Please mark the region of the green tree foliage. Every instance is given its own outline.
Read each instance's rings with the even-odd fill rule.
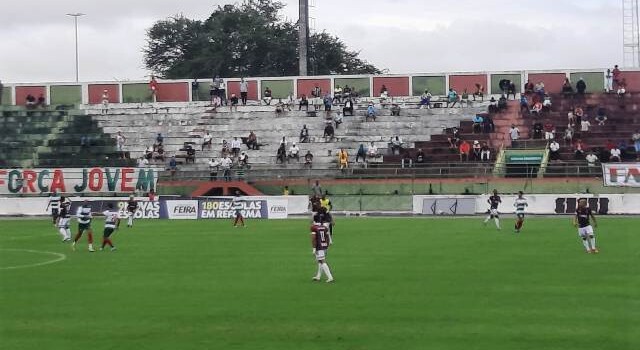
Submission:
[[[144,50],[146,67],[158,75],[165,78],[182,78],[218,76],[225,77],[256,76],[285,76],[298,74],[297,30],[296,23],[280,20],[279,13],[285,5],[275,0],[248,0],[239,5],[229,5],[219,6],[206,21],[191,20],[180,15],[156,22],[147,32],[147,45]],[[339,38],[323,32],[310,36],[309,67],[310,74],[318,75],[337,74],[376,74],[380,72],[376,67],[358,57],[359,53],[349,50]]]

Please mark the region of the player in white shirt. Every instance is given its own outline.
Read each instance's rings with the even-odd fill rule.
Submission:
[[[234,224],[233,225],[234,227],[238,227],[238,223],[241,223],[241,227],[245,227],[244,219],[242,213],[243,206],[239,191],[236,191],[235,197],[232,200],[231,205],[235,212]]]
[[[515,225],[515,231],[516,233],[520,233],[520,231],[523,225],[524,221],[525,213],[525,208],[529,206],[528,205],[526,198],[523,197],[523,192],[519,190],[518,197],[515,201],[514,205],[516,208],[515,212],[516,214],[517,219]]]
[[[115,251],[116,249],[111,239],[111,235],[119,228],[120,220],[119,215],[117,211],[113,209],[113,204],[109,203],[107,206],[107,210],[103,212],[105,218],[105,222],[103,234],[103,238],[102,245],[100,249],[101,251],[104,250],[105,246],[108,245],[111,247],[111,251]]]
[[[91,227],[92,215],[92,211],[91,207],[86,199],[81,206],[77,210],[76,216],[78,223],[78,232],[75,237],[72,244],[72,249],[75,251],[76,244],[86,230],[87,233],[88,243],[88,248],[89,252],[94,252],[93,243],[93,232]]]

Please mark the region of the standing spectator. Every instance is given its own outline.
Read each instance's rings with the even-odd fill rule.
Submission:
[[[121,131],[118,131],[116,137],[116,143],[118,152],[119,152],[122,159],[125,159],[125,155],[124,146],[126,142],[127,139],[126,138],[122,133]]]
[[[230,102],[229,106],[230,112],[233,112],[235,110],[236,113],[238,110],[239,99],[238,98],[235,93],[232,93],[230,98]]]
[[[481,155],[482,147],[479,142],[478,140],[474,140],[472,148],[473,152],[473,160],[478,161],[482,160],[481,159]]]
[[[175,156],[172,156],[169,162],[169,168],[172,180],[175,180],[175,178],[177,170],[177,162],[175,158]]]
[[[550,159],[553,160],[559,160],[559,151],[560,147],[559,143],[555,140],[554,140],[550,143],[549,147],[550,151]]]
[[[570,144],[573,142],[574,128],[572,124],[568,124],[567,128],[565,130],[564,135],[564,139],[566,144]]]
[[[304,124],[300,132],[299,137],[299,142],[302,143],[308,143],[309,141],[309,132],[307,128],[306,124]]]
[[[339,166],[340,170],[344,170],[348,168],[348,154],[346,150],[345,149],[341,149],[338,154],[339,164]]]
[[[335,115],[334,118],[335,128],[336,130],[340,127],[338,126],[343,123],[343,117],[342,113],[338,111]]]
[[[266,87],[263,94],[263,101],[264,101],[266,105],[270,105],[272,100],[272,90],[268,87]]]
[[[254,132],[255,131],[251,130],[250,133],[247,138],[246,144],[248,149],[254,150],[258,150],[259,148],[258,142],[257,141],[257,137]]]
[[[156,103],[157,102],[157,98],[158,84],[156,78],[152,74],[151,79],[149,85],[149,87],[151,92],[152,102]]]
[[[104,89],[101,97],[102,107],[101,114],[108,114],[109,102],[109,94],[107,89]],[[0,93],[1,95],[1,91]]]
[[[367,114],[365,120],[367,122],[370,117],[374,122],[376,119],[376,110],[373,104],[374,103],[369,103],[367,110]]]
[[[576,89],[578,94],[580,95],[584,95],[586,91],[587,87],[587,86],[583,78],[580,78],[576,85]]]
[[[370,159],[374,159],[378,157],[378,148],[376,147],[374,142],[372,141],[370,145],[367,150],[368,154],[368,156]]]
[[[533,125],[533,139],[542,139],[543,137],[544,125],[539,121],[537,119]]]
[[[425,90],[423,94],[421,96],[420,109],[422,109],[426,107],[427,109],[431,109],[431,104],[432,94],[427,90]]]
[[[471,145],[465,140],[463,140],[459,147],[460,162],[461,161],[463,161],[463,158],[468,161],[469,159],[469,154],[471,150]]]
[[[517,141],[520,137],[520,132],[519,128],[516,127],[515,124],[512,124],[510,129],[509,132],[509,136],[512,143]]]
[[[401,154],[403,150],[403,143],[402,139],[399,136],[395,135],[397,136],[391,138],[390,143],[392,154],[395,154],[397,150],[398,155],[399,154]]]
[[[279,163],[280,163],[284,164],[286,160],[287,155],[286,154],[286,148],[285,143],[281,143],[277,151],[276,158],[276,164]]]
[[[494,132],[495,128],[495,126],[492,118],[490,114],[484,114],[483,117],[483,128],[485,133],[490,133]]]
[[[230,154],[230,147],[229,143],[225,140],[222,140],[221,157],[223,157],[223,158]]]
[[[238,157],[240,152],[241,146],[242,145],[241,140],[240,141],[237,137],[233,137],[235,138],[231,141],[231,150],[234,157]]]
[[[321,98],[322,96],[322,89],[317,85],[316,84],[312,91],[312,96],[316,98]]]
[[[233,162],[229,155],[227,154],[220,162],[220,166],[223,172],[223,175],[224,181],[231,181],[231,168],[233,164]]]
[[[327,112],[331,111],[332,105],[332,98],[329,92],[324,96],[323,101],[323,102],[325,109],[326,113]]]
[[[580,138],[575,143],[573,147],[574,149],[574,156],[576,160],[578,160],[583,159],[584,155],[584,151],[586,147]]]
[[[161,133],[157,133],[156,140],[156,144],[160,145],[164,144],[163,143],[164,138]]]
[[[289,156],[288,154],[289,159],[294,159],[299,162],[300,160],[299,156],[300,150],[300,148],[296,145],[295,141],[291,146],[289,150]]]
[[[532,81],[528,79],[524,86],[524,93],[527,95],[532,95],[534,92],[535,86]]]
[[[507,93],[507,99],[508,99],[510,95],[513,95],[514,101],[516,98],[516,90],[517,92],[516,84],[513,82],[512,81],[509,85]]]
[[[640,161],[640,128],[637,132],[632,135],[632,139],[634,146],[637,158],[635,159]]]
[[[448,93],[447,96],[447,108],[453,108],[458,101],[458,95],[456,91],[452,88],[450,88]],[[448,104],[452,103],[451,106]]]
[[[242,77],[240,83],[240,92],[242,104],[244,106],[246,106],[247,102],[248,92],[248,82],[244,79],[246,78]]]
[[[476,101],[476,97],[480,98],[482,102],[483,100],[484,102],[484,87],[482,84],[478,83],[476,83],[475,86],[476,89],[473,95],[473,101]]]
[[[567,97],[573,95],[573,88],[569,79],[570,78],[566,78],[563,84],[562,88],[562,92],[565,97]]]
[[[221,101],[221,107],[224,103],[224,105],[227,105],[226,85],[225,81],[223,79],[219,78],[218,96],[220,97]]]
[[[529,111],[529,103],[526,95],[525,94],[521,94],[520,103],[520,107],[521,113],[525,113]]]
[[[424,164],[426,159],[425,155],[422,149],[418,149],[417,153],[416,154],[415,160],[416,164]]]
[[[544,126],[545,136],[545,140],[550,141],[548,140],[553,140],[555,135],[555,127],[551,121],[549,120]]]
[[[603,126],[607,120],[606,111],[605,109],[601,107],[601,108],[598,109],[596,116],[595,121],[597,121],[599,126]]]
[[[323,195],[323,189],[319,183],[318,179],[317,181],[316,179],[314,186],[312,186],[311,190],[311,194],[316,197],[319,198]]]
[[[605,93],[609,94],[612,90],[613,92],[613,76],[611,70],[612,69],[607,69],[607,71],[605,77]]]
[[[192,146],[190,143],[186,148],[186,153],[185,164],[187,164],[190,162],[194,164],[195,164],[195,158],[196,160],[195,154],[196,156],[196,151]]]
[[[354,106],[353,101],[351,98],[347,98],[345,101],[343,109],[343,115],[346,116],[348,112],[350,116],[353,116],[354,114]]]
[[[191,84],[192,97],[192,101],[199,101],[199,83],[196,77],[194,79]]]
[[[218,178],[217,177],[220,165],[220,162],[212,158],[209,162],[208,164],[209,166],[210,177],[210,181],[213,181]]]
[[[310,150],[308,150],[304,157],[305,161],[304,165],[310,169],[312,168],[313,156],[313,155]]]
[[[309,102],[306,95],[304,94],[303,94],[299,102],[299,110],[301,110],[304,105],[306,111],[310,110],[309,109]]]
[[[508,105],[507,99],[505,95],[503,95],[499,98],[497,106],[499,112],[500,111],[507,109]]]
[[[367,154],[363,144],[360,144],[360,145],[357,151],[356,158],[356,163],[359,163],[359,159],[362,158],[363,162],[366,162],[366,154]]]
[[[328,123],[325,127],[323,135],[325,142],[329,142],[332,141],[335,136],[335,131],[333,125],[330,123]]]
[[[616,90],[618,89],[618,86],[621,80],[621,72],[618,66],[619,65],[615,65],[613,71],[612,70],[613,89]]]
[[[621,150],[616,146],[615,146],[609,150],[610,155],[609,160],[611,162],[621,162]]]
[[[587,162],[588,167],[595,167],[598,160],[598,157],[592,152],[594,151],[590,151],[585,158],[585,159]]]
[[[203,141],[201,150],[204,151],[205,147],[207,147],[210,151],[212,147],[212,135],[211,135],[208,130],[203,137]]]
[[[490,161],[491,157],[490,156],[491,150],[487,142],[483,142],[481,149],[481,160],[484,161]]]
[[[581,121],[581,132],[585,132],[588,133],[590,131],[591,123],[587,120],[586,119]]]
[[[494,99],[496,98],[492,96],[489,102],[489,105],[488,109],[489,113],[496,113],[499,111],[498,108],[497,101]]]

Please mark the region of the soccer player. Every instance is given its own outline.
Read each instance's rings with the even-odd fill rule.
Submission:
[[[501,230],[499,218],[498,207],[501,203],[501,199],[496,189],[493,190],[493,195],[489,197],[488,202],[490,206],[489,210],[489,214],[484,221],[485,226],[490,219],[494,219],[495,223],[496,226],[498,230]]]
[[[516,214],[517,219],[515,225],[515,233],[520,233],[522,227],[524,222],[525,212],[525,208],[529,206],[528,205],[527,201],[523,196],[523,192],[519,190],[518,197],[515,201],[514,205],[516,208],[515,212]]]
[[[133,195],[131,195],[128,202],[127,206],[128,218],[128,222],[127,226],[130,228],[133,227],[133,223],[134,217],[138,207],[138,204]]]
[[[245,227],[244,219],[242,213],[243,206],[239,191],[236,191],[235,197],[232,199],[232,203],[231,204],[235,212],[234,224],[233,225],[234,227],[238,227],[238,223],[241,223],[242,227]]]
[[[111,251],[115,251],[116,248],[110,238],[114,231],[118,229],[120,224],[120,219],[117,211],[113,210],[113,204],[109,203],[107,207],[107,210],[103,212],[105,218],[105,222],[103,234],[103,238],[102,245],[100,249],[102,252],[107,244],[111,247]]]
[[[65,197],[61,197],[60,206],[60,210],[57,218],[56,225],[62,237],[62,242],[69,242],[71,239],[71,231],[69,227],[70,222],[71,218],[71,213],[70,202],[65,201]]]
[[[330,212],[332,208],[332,204],[329,198],[327,198],[327,193],[325,193],[322,197],[320,201],[321,208],[323,208],[327,211],[325,212]]]
[[[85,200],[82,205],[78,209],[76,215],[78,222],[78,232],[75,237],[72,244],[72,249],[75,251],[76,244],[77,242],[85,231],[87,232],[88,246],[89,252],[95,252],[93,245],[93,232],[91,227],[92,215],[92,210],[87,200]]]
[[[61,198],[57,193],[56,191],[53,191],[49,197],[49,200],[46,208],[45,211],[48,211],[50,206],[51,208],[51,215],[53,224],[56,225],[56,223],[59,213]]]
[[[593,228],[590,223],[591,218],[593,221],[593,226],[597,227],[596,219],[590,207],[587,206],[587,199],[580,199],[578,202],[578,206],[573,221],[574,226],[578,228],[578,235],[583,240],[583,244],[587,253],[598,253],[599,251],[596,246],[596,242]]]
[[[329,226],[323,214],[318,215],[318,221],[313,224],[311,228],[311,233],[312,253],[316,258],[318,265],[318,269],[316,274],[312,280],[315,281],[320,281],[323,273],[325,274],[327,278],[326,282],[329,283],[333,282],[334,280],[329,267],[326,261],[326,257],[328,248],[332,243],[332,239],[329,233]]]
[[[328,225],[329,230],[329,234],[333,237],[333,233],[334,221],[332,216],[325,208],[321,207],[318,212],[313,217],[313,222],[316,223],[321,221],[319,221],[322,217],[324,222]]]

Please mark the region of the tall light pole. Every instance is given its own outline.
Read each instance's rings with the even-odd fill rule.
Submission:
[[[80,13],[67,13],[66,15],[74,18],[75,30],[75,60],[76,78],[76,82],[80,81],[79,80],[79,61],[78,40],[78,18],[85,15],[86,14]]]
[[[309,0],[299,0],[299,19],[298,23],[299,35],[298,41],[299,59],[299,76],[306,76],[308,73],[308,51],[309,29]]]

